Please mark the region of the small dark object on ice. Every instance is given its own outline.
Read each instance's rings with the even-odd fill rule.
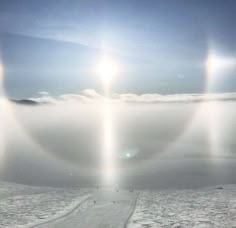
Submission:
[[[221,190],[225,189],[222,187],[216,187],[215,189]]]
[[[96,204],[96,200],[92,201],[95,203],[93,204]]]

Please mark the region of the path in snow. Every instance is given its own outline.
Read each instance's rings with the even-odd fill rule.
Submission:
[[[92,228],[123,228],[126,224],[135,207],[136,201],[138,195],[136,192],[120,191],[119,192],[113,191],[100,191],[91,198],[86,202],[81,205],[77,209],[67,216],[45,224],[37,226],[37,228],[50,228],[54,227],[59,228],[83,228],[87,227]]]

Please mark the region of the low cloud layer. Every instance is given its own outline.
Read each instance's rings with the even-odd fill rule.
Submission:
[[[115,100],[123,102],[136,103],[165,103],[178,102],[176,103],[185,102],[197,102],[220,101],[236,101],[236,93],[228,93],[196,94],[173,94],[169,95],[153,94],[142,94],[140,95],[132,93],[117,94],[113,93],[111,97],[114,101]],[[87,102],[91,102],[101,100],[105,97],[96,91],[92,89],[87,89],[78,94],[65,94],[55,97],[46,92],[40,92],[38,97],[35,97],[28,99],[40,103],[44,103],[55,104],[69,102],[74,101]]]

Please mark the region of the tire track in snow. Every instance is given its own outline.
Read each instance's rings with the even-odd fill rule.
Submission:
[[[139,196],[140,193],[138,193],[135,202],[134,200],[133,210],[131,212],[124,225],[124,228],[128,228],[128,226],[129,222],[135,211],[137,204]]]
[[[85,199],[84,199],[77,204],[77,205],[67,212],[59,216],[53,218],[46,221],[43,221],[34,225],[28,226],[28,228],[32,228],[39,227],[39,226],[48,224],[64,218],[76,211],[81,205],[92,198],[94,197],[92,196],[88,196],[90,197],[85,197]]]
[[[98,191],[97,194],[93,195],[92,199],[93,203],[90,207],[85,210],[80,210],[80,207],[72,213],[62,219],[58,219],[53,222],[50,222],[37,227],[40,228],[66,228],[64,227],[73,228],[119,228],[124,228],[124,227],[135,208],[138,192],[131,193],[126,190],[115,191],[103,189],[102,191]]]

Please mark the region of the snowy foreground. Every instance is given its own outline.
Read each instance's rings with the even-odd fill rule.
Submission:
[[[150,228],[153,227],[163,227],[180,228],[184,227],[189,228],[229,228],[236,227],[236,186],[230,185],[232,186],[226,186],[206,188],[195,190],[173,190],[154,192],[141,192],[138,199],[135,211],[128,225],[129,228],[146,227]]]
[[[65,215],[69,211],[73,210],[80,202],[86,199],[92,195],[94,191],[87,189],[62,189],[39,187],[34,187],[8,183],[4,182],[0,182],[0,227],[30,227],[35,224]]]
[[[32,187],[2,182],[0,182],[0,227],[32,227],[43,228],[54,227],[61,228],[65,227],[70,228],[78,227],[85,228],[121,228],[156,227],[179,228],[183,227],[190,228],[194,227],[201,228],[230,228],[236,227],[236,186],[231,185],[219,187],[204,188],[196,190],[172,190],[151,192],[147,191],[131,192],[124,190],[115,190],[109,191],[94,189],[61,189],[38,187]]]

